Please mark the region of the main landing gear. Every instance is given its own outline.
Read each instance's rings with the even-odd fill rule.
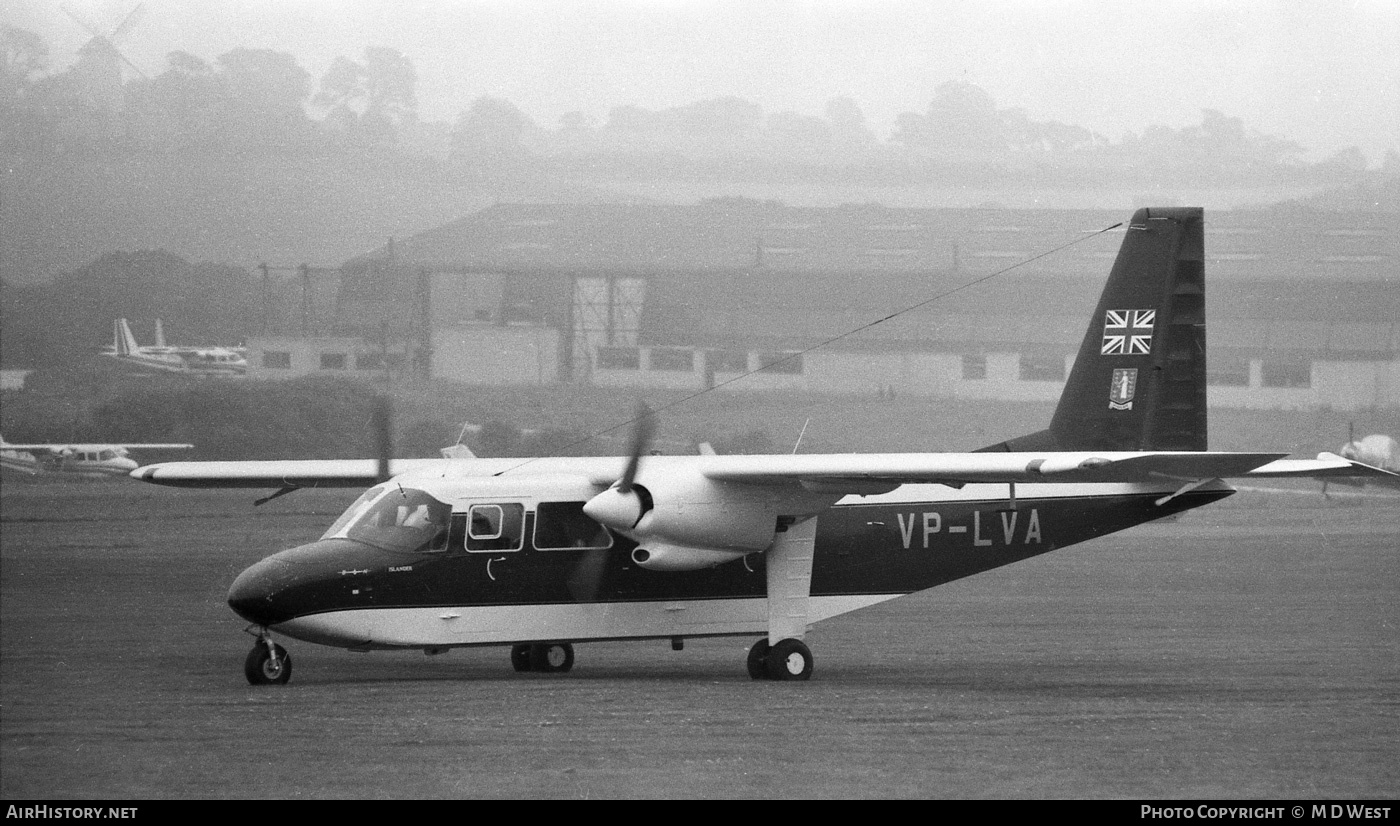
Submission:
[[[511,662],[516,672],[525,672],[564,673],[570,671],[574,662],[574,652],[571,644],[565,643],[517,644],[511,648]]]
[[[771,646],[765,637],[756,642],[750,649],[747,659],[747,670],[752,679],[767,679],[781,681],[806,681],[810,679],[814,663],[810,650],[801,640],[786,638]]]
[[[284,648],[272,641],[270,635],[263,631],[258,634],[258,640],[245,659],[245,675],[250,685],[286,684],[291,677],[292,664],[290,656]]]

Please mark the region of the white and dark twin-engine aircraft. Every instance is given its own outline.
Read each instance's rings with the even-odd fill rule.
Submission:
[[[129,456],[129,451],[135,449],[166,450],[190,449],[194,445],[183,443],[31,443],[10,444],[0,437],[0,468],[30,475],[61,475],[88,479],[123,478],[138,467],[138,463]]]
[[[132,476],[156,484],[198,487],[369,487],[317,541],[269,556],[243,572],[230,587],[229,604],[258,638],[244,665],[250,683],[286,683],[292,659],[272,634],[353,650],[420,649],[432,654],[460,646],[505,645],[517,671],[565,672],[573,666],[575,642],[628,639],[667,639],[678,649],[689,636],[757,636],[746,661],[753,679],[807,680],[814,658],[802,639],[812,623],[1220,500],[1234,492],[1224,478],[1388,475],[1382,470],[1326,453],[1315,459],[1286,459],[1281,453],[1224,453],[1207,451],[1203,216],[1200,208],[1155,208],[1136,211],[1049,428],[968,453],[649,456],[647,415],[638,416],[630,456],[608,458],[362,460],[168,463],[137,469]]]
[[[156,345],[146,346],[138,344],[125,317],[113,321],[113,343],[101,349],[102,355],[114,359],[125,367],[136,372],[152,374],[165,373],[199,377],[241,377],[247,373],[246,349],[239,347],[171,345],[166,344],[161,319],[156,320]]]

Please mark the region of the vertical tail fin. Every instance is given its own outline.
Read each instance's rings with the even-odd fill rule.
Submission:
[[[1207,450],[1207,435],[1203,210],[1199,208],[1145,208],[1135,212],[1048,429],[995,445],[983,450]]]
[[[120,356],[128,356],[138,351],[139,347],[125,318],[120,318],[114,324],[114,345],[116,354]]]
[[[161,319],[157,318],[155,321],[155,346],[162,348],[167,347]]]

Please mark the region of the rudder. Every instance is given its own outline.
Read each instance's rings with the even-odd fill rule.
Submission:
[[[1202,451],[1207,449],[1206,368],[1203,209],[1195,208],[1143,208],[1135,212],[1048,429],[982,449],[989,451],[1087,450],[1167,450]]]

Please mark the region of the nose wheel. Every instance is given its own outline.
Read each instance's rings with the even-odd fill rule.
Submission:
[[[259,634],[259,638],[245,659],[244,669],[246,677],[250,685],[286,684],[290,680],[292,665],[290,656],[284,648],[272,641],[271,637],[265,634]]]

